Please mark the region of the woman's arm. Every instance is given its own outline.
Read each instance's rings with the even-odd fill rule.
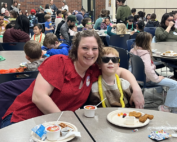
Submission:
[[[112,28],[115,27],[115,24],[111,25],[113,26],[108,26],[107,30],[107,34],[110,36],[115,35],[117,34],[111,32]]]
[[[132,102],[134,102],[136,108],[143,108],[144,106],[144,97],[142,93],[141,89],[138,84],[135,78],[131,72],[123,68],[119,67],[119,70],[118,68],[117,73],[119,76],[120,77],[128,81],[130,84],[133,90],[133,93],[130,99],[130,103],[132,106]]]
[[[54,87],[47,82],[42,76],[40,73],[39,73],[36,80],[33,92],[32,98],[32,102],[37,106],[39,110],[45,114],[53,113],[58,112],[60,112],[60,110],[57,106],[53,101],[50,96],[54,89]]]

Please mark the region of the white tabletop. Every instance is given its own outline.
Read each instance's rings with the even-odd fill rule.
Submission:
[[[2,129],[0,129],[0,142],[29,142],[30,139],[31,129],[37,125],[41,124],[45,122],[56,121],[58,118],[60,114],[61,113],[54,113],[52,114],[45,115],[38,117],[34,118],[24,121],[8,126]],[[78,119],[73,112],[69,111],[64,111],[63,115],[61,116],[60,121],[63,121],[68,122],[76,126],[77,127],[79,132],[81,132],[81,138],[77,138],[77,137],[70,141],[73,142],[91,142],[93,141],[84,128],[81,124]]]
[[[173,127],[177,127],[176,117],[177,119],[177,114],[168,113],[157,111],[142,109],[136,109],[137,111],[141,111],[141,112],[149,114],[154,115],[154,119],[150,121],[150,123],[146,126],[139,128],[138,127],[138,132],[133,132],[131,131],[135,128],[127,128],[116,126],[107,121],[107,115],[111,112],[118,109],[123,109],[121,108],[99,108],[96,110],[96,114],[94,118],[88,118],[84,116],[84,111],[83,109],[79,110],[76,111],[76,113],[89,132],[92,136],[95,141],[100,142],[153,142],[148,136],[151,132],[152,131],[147,128],[154,127],[159,127],[164,126],[169,127],[169,126]],[[166,142],[176,142],[177,138],[171,138],[166,140],[164,141]],[[169,130],[165,132],[167,132],[171,134],[176,132]],[[132,109],[133,112],[135,109]]]
[[[28,62],[28,61],[25,57],[25,55],[24,51],[0,51],[0,56],[4,57],[6,60],[2,61],[0,61],[0,69],[4,69],[17,68],[19,67],[20,63],[24,62]]]

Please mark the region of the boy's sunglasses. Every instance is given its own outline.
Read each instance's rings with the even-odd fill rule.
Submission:
[[[119,63],[120,62],[120,58],[118,57],[102,57],[102,62],[104,63],[108,63],[110,60],[114,63]]]

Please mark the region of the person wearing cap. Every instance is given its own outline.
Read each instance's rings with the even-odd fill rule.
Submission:
[[[131,15],[131,11],[129,6],[125,5],[124,4],[126,0],[117,0],[117,5],[118,5],[116,17],[117,21],[117,23],[125,23],[126,25],[126,19],[129,18],[127,17]]]
[[[70,30],[68,29],[73,29],[74,28],[76,23],[78,23],[78,22],[75,15],[70,15],[67,17],[67,21],[61,26],[60,30],[61,36],[65,39],[63,40],[70,41],[70,37],[68,31]]]
[[[133,30],[137,27],[136,26],[134,23],[134,17],[133,16],[129,16],[127,22],[126,26],[127,30],[128,30],[135,31]]]
[[[31,38],[34,34],[33,29],[34,25],[38,23],[37,17],[35,16],[36,12],[36,10],[35,9],[31,9],[31,15],[29,15],[29,20],[30,24],[29,31],[31,35]]]
[[[66,1],[64,1],[66,0],[62,1],[62,10],[66,10],[69,11],[68,5],[66,5]]]

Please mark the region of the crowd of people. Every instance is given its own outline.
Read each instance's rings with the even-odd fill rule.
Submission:
[[[177,82],[171,79],[156,75],[155,70],[155,66],[151,59],[151,46],[152,36],[148,33],[144,32],[144,27],[157,27],[155,32],[156,42],[167,41],[171,41],[175,42],[177,38],[176,30],[177,12],[167,13],[163,15],[160,24],[156,19],[156,14],[147,14],[145,18],[145,12],[139,11],[137,15],[135,7],[131,10],[129,6],[124,5],[125,0],[117,0],[118,7],[116,16],[117,20],[117,24],[112,23],[109,10],[102,9],[98,18],[94,24],[91,16],[83,8],[69,13],[69,8],[64,0],[62,3],[62,8],[57,8],[55,4],[50,0],[50,4],[46,4],[45,8],[39,7],[39,12],[32,8],[30,13],[21,11],[16,0],[11,7],[10,13],[7,8],[7,4],[4,4],[1,10],[0,21],[0,33],[3,34],[3,42],[25,42],[24,51],[26,55],[26,59],[30,61],[26,66],[26,71],[39,71],[37,78],[28,89],[18,96],[2,118],[1,128],[5,127],[14,123],[45,114],[69,110],[74,111],[81,107],[87,103],[95,105],[103,98],[107,98],[103,107],[128,107],[132,106],[138,108],[144,108],[144,98],[140,87],[135,78],[131,72],[118,66],[120,62],[119,53],[113,47],[104,47],[103,42],[95,30],[106,30],[109,37],[114,35],[125,34],[130,30],[132,35],[137,34],[135,45],[130,52],[141,57],[145,65],[146,81],[150,83],[163,86],[164,85],[170,88],[167,94],[165,104],[159,106],[159,111],[171,112],[172,108],[177,108],[177,98],[175,93],[177,89]],[[78,27],[82,27],[82,31],[78,31]],[[114,28],[116,32],[111,32]],[[159,92],[161,93],[162,89]]]

